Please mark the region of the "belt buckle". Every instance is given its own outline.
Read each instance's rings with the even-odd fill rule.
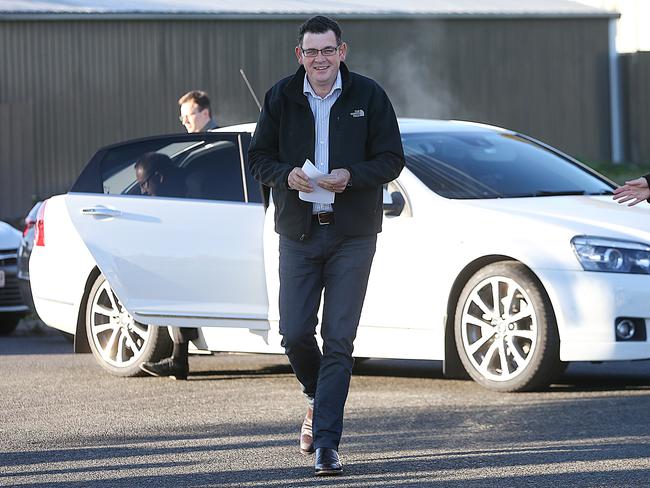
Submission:
[[[319,225],[328,225],[331,223],[330,218],[331,216],[329,212],[319,212],[321,213],[317,213],[317,216]],[[322,220],[322,219],[326,219],[327,220]]]

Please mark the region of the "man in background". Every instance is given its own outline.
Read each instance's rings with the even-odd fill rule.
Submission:
[[[190,341],[198,339],[198,328],[184,328],[172,327],[173,350],[172,356],[157,362],[146,362],[141,365],[141,369],[151,375],[162,377],[169,377],[180,380],[186,380],[189,372],[188,350]],[[196,133],[218,128],[216,122],[212,116],[208,94],[199,90],[192,90],[183,95],[178,101],[180,108],[179,120],[189,133]],[[161,178],[164,182],[165,175],[161,171],[156,172],[154,167],[150,167],[147,163],[153,156],[149,156],[143,165],[140,160],[136,166],[136,174],[143,193],[153,194],[147,191],[150,187],[155,187]],[[145,174],[147,169],[151,169],[150,174]],[[154,158],[157,163],[159,158]],[[146,175],[149,179],[145,180]]]
[[[189,133],[196,133],[218,128],[217,124],[212,116],[209,97],[206,92],[198,90],[192,90],[183,95],[178,101],[180,108],[180,114],[179,119],[181,123]]]

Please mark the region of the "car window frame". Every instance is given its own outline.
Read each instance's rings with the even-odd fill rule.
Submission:
[[[105,161],[110,152],[129,145],[144,144],[149,142],[164,141],[168,144],[176,142],[189,142],[195,140],[202,140],[208,142],[228,141],[235,143],[238,152],[240,175],[244,198],[240,203],[262,204],[263,202],[251,201],[251,187],[252,181],[247,168],[247,150],[251,139],[250,134],[239,132],[209,132],[178,134],[165,134],[127,140],[102,147],[95,153],[82,170],[70,189],[68,193],[87,193],[100,194],[106,196],[121,196],[117,194],[104,194],[102,169]],[[205,199],[205,201],[222,202],[231,200],[217,200]]]

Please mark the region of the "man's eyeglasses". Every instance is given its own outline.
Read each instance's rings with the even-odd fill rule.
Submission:
[[[149,186],[149,182],[152,177],[158,173],[156,171],[148,176],[142,181],[138,181],[139,186],[142,192],[146,192],[147,191]]]
[[[202,111],[200,110],[198,111],[192,112],[188,114],[182,115],[179,116],[179,121],[182,123],[185,119],[198,114]]]
[[[324,56],[330,56],[334,55],[339,50],[340,44],[336,46],[328,46],[322,49],[318,49],[312,48],[306,49],[300,48],[302,53],[306,57],[317,57],[320,52]]]

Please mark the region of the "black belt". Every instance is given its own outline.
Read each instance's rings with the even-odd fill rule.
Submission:
[[[320,225],[326,225],[333,224],[334,222],[334,212],[320,212],[312,215],[312,219]]]

